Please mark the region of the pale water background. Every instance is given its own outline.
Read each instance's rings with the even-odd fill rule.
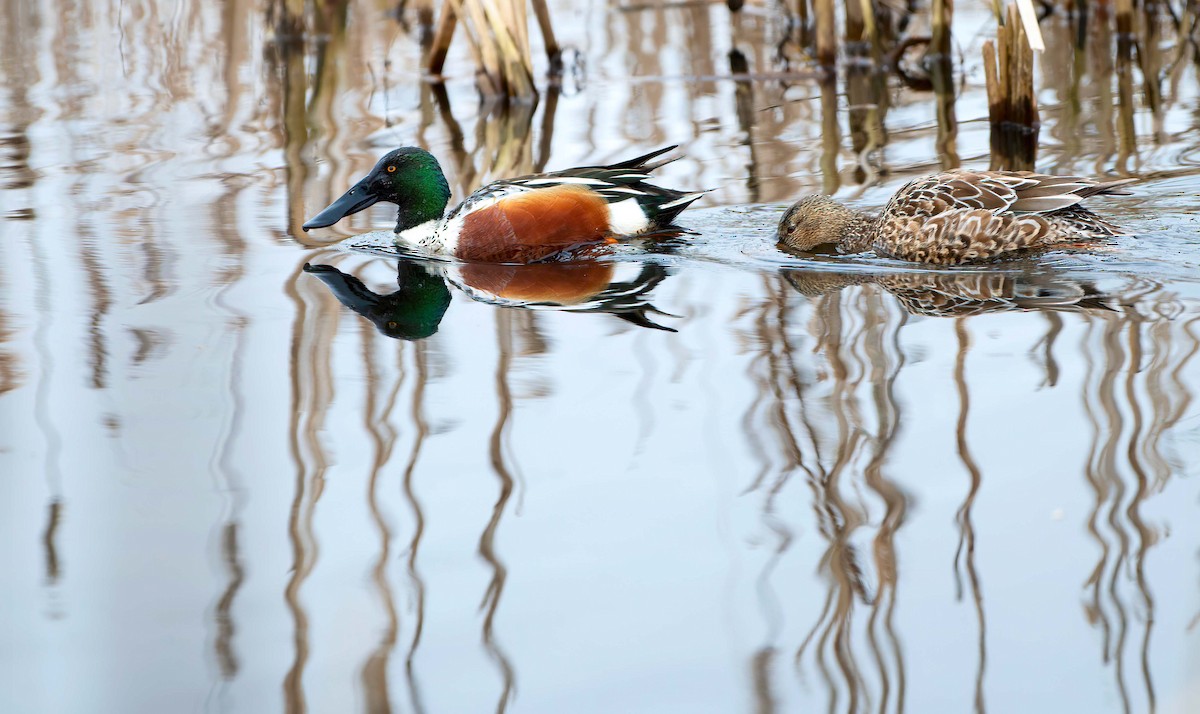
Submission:
[[[417,41],[380,1],[336,4],[307,43],[274,36],[262,3],[9,1],[0,5],[0,707],[5,712],[315,711],[752,712],[1187,712],[1200,710],[1200,359],[1200,97],[1194,53],[1167,38],[1143,48],[1139,65],[1115,70],[1105,34],[1077,53],[1061,17],[1042,23],[1051,45],[1038,77],[1044,120],[1039,170],[1145,177],[1133,196],[1093,202],[1136,233],[1095,254],[1058,253],[986,270],[925,272],[872,258],[802,260],[776,251],[771,234],[784,204],[813,189],[876,207],[907,178],[954,163],[986,168],[989,139],[977,45],[995,29],[985,6],[960,8],[955,27],[964,68],[953,103],[861,72],[827,85],[775,56],[781,30],[775,8],[751,5],[738,17],[719,4],[663,8],[591,2],[552,4],[562,42],[574,48],[563,90],[524,110],[479,109],[464,46],[456,46],[444,96],[419,80]],[[614,279],[654,278],[640,298],[658,331],[601,312],[515,309],[475,301],[452,285],[445,315],[427,340],[392,340],[342,304],[304,264],[334,265],[380,295],[398,290],[396,260],[335,247],[338,238],[390,224],[384,206],[308,236],[297,228],[395,145],[422,144],[441,157],[458,198],[490,178],[621,159],[677,142],[683,158],[660,171],[664,186],[714,189],[681,223],[698,233],[650,256],[627,250],[614,257]],[[981,285],[1016,286],[1020,299],[980,304]]]

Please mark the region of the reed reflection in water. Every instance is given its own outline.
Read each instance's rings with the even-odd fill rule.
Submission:
[[[1013,691],[989,697],[997,635],[986,592],[987,552],[1012,560],[1016,541],[1011,528],[1028,526],[1009,498],[998,516],[1007,526],[980,529],[991,480],[1021,479],[1024,486],[1061,492],[1063,483],[1030,484],[1024,470],[1038,479],[1084,479],[1096,498],[1081,514],[1101,556],[1093,571],[1079,579],[1083,610],[1075,616],[1098,631],[1096,656],[1108,673],[1108,686],[1124,711],[1155,710],[1157,701],[1150,646],[1157,600],[1146,576],[1163,532],[1142,515],[1184,465],[1160,436],[1170,431],[1193,398],[1190,386],[1174,378],[1190,368],[1198,346],[1189,319],[1178,317],[1183,306],[1171,295],[1133,289],[1105,296],[1089,285],[1060,278],[1038,290],[1001,276],[908,273],[871,276],[792,271],[755,313],[754,334],[768,348],[751,369],[762,395],[742,424],[748,434],[771,434],[776,454],[749,488],[763,494],[762,527],[779,535],[779,552],[765,559],[761,577],[768,590],[785,552],[796,547],[793,526],[779,516],[777,507],[794,475],[808,482],[820,535],[828,545],[817,567],[827,581],[825,599],[810,630],[795,638],[795,664],[802,681],[817,675],[831,711],[897,711],[912,705],[906,661],[928,648],[912,644],[928,635],[896,626],[898,534],[902,540],[909,515],[931,505],[887,476],[907,471],[905,455],[894,453],[897,439],[918,431],[922,442],[938,442],[928,418],[944,408],[939,420],[968,480],[953,520],[958,535],[939,539],[941,546],[957,541],[951,556],[957,599],[974,609],[975,626],[944,612],[938,624],[977,634],[972,708],[981,712]],[[1079,462],[1054,458],[1055,442],[1077,441],[1082,434],[1061,424],[1030,441],[1023,421],[1007,418],[990,424],[1000,405],[967,366],[982,367],[974,334],[988,331],[966,317],[1006,310],[1036,310],[1045,317],[1045,334],[1028,349],[1048,389],[1077,389],[1077,410],[1086,414],[1092,436]],[[953,334],[942,379],[949,379],[958,398],[940,400],[935,386],[911,372],[931,357],[909,336],[923,327],[909,315],[932,315]],[[1014,472],[1012,453],[995,452],[996,440],[979,435],[1007,431],[1001,442],[1066,466],[1025,466]],[[770,650],[777,649],[784,626],[774,592],[762,615],[771,624]],[[1058,584],[1025,578],[1024,584],[1052,596]],[[1010,689],[1014,663],[1009,656],[999,676]],[[1078,340],[1078,349],[1062,355],[1063,333]],[[1012,630],[1000,630],[1001,652],[1011,646]],[[1046,512],[1049,521],[1064,520],[1062,505]],[[1166,340],[1147,337],[1147,328],[1177,336]],[[999,466],[977,455],[981,440]],[[904,398],[910,381],[921,385],[916,397]],[[1005,584],[1003,605],[1011,611],[1011,584]],[[754,682],[779,688],[768,676],[756,675]],[[979,391],[992,398],[981,416]],[[999,550],[984,540],[998,537],[1007,545]],[[776,702],[779,693],[768,690],[763,701]],[[1010,386],[1011,370],[995,376]],[[809,298],[797,306],[793,290]],[[817,355],[813,366],[799,355]],[[1065,404],[1048,418],[1060,419]],[[1038,419],[1032,408],[1024,422]]]
[[[307,33],[283,21],[290,3],[81,3],[23,0],[0,7],[0,468],[0,561],[5,573],[0,698],[4,711],[651,711],[1014,711],[1186,711],[1195,696],[1196,484],[1197,284],[1191,274],[1197,137],[1195,59],[1167,21],[1137,27],[1139,51],[1105,52],[1118,41],[1102,18],[1044,20],[1042,171],[1143,174],[1141,195],[1103,208],[1151,234],[1091,259],[1054,256],[991,273],[902,271],[877,261],[795,262],[765,238],[780,207],[695,211],[672,249],[585,265],[467,270],[327,249],[342,233],[297,233],[308,207],[328,202],[394,144],[422,144],[443,159],[457,197],[496,177],[614,159],[679,141],[683,159],[663,169],[663,184],[711,188],[710,206],[789,200],[821,187],[873,206],[915,172],[986,160],[985,105],[968,32],[957,74],[900,79],[865,64],[819,82],[765,9],[592,3],[560,35],[586,59],[533,105],[479,106],[463,50],[450,58],[446,85],[416,81],[419,36],[372,3],[313,4]],[[390,225],[384,209],[355,216],[342,232]],[[956,23],[983,27],[991,10],[959,6]],[[408,5],[401,15],[415,29],[426,6]]]

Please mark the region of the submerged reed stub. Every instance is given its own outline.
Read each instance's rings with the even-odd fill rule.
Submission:
[[[989,109],[991,154],[991,169],[1031,170],[1035,164],[1040,123],[1033,83],[1033,52],[1015,5],[1009,5],[1005,20],[997,29],[997,44],[987,40],[982,47]]]

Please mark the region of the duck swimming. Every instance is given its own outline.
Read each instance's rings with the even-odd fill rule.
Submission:
[[[530,263],[552,258],[576,248],[610,242],[664,228],[704,192],[687,193],[648,184],[649,173],[670,161],[649,162],[676,147],[670,146],[614,165],[573,168],[562,171],[501,180],[483,186],[446,214],[451,190],[438,162],[428,151],[414,147],[402,147],[386,154],[366,177],[302,226],[304,230],[325,227],[383,200],[398,205],[396,241],[468,261],[507,263]]]
[[[1137,179],[1125,179],[1103,182],[1083,177],[1046,175],[1029,172],[955,170],[917,179],[900,188],[877,217],[844,206],[825,196],[809,196],[798,201],[784,215],[778,227],[778,239],[784,245],[804,252],[829,243],[842,253],[857,253],[872,250],[883,256],[927,264],[950,265],[988,261],[1020,252],[1079,243],[1122,234],[1119,228],[1078,204],[1086,198],[1098,195],[1129,195],[1121,187]]]

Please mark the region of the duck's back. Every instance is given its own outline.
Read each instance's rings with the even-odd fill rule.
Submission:
[[[584,167],[497,181],[475,192],[449,214],[437,232],[442,249],[464,260],[489,262],[526,263],[539,261],[574,248],[641,234],[669,226],[677,215],[703,193],[685,193],[647,183],[651,172],[668,161],[653,163],[649,161],[675,147],[669,147],[611,166]]]
[[[951,171],[917,179],[904,186],[889,202],[876,223],[875,250],[897,258],[935,264],[958,264],[990,260],[1014,252],[1120,234],[1118,228],[1078,204],[1087,197],[1099,194],[1125,194],[1121,187],[1133,179],[1104,182],[1073,176],[1054,176],[1025,172],[995,172]]]
[[[610,232],[608,204],[601,196],[581,185],[560,184],[541,188],[526,188],[510,185],[478,199],[474,197],[448,217],[443,230],[443,240],[449,251],[463,260],[487,262],[526,263],[539,261],[573,247],[603,241]]]

